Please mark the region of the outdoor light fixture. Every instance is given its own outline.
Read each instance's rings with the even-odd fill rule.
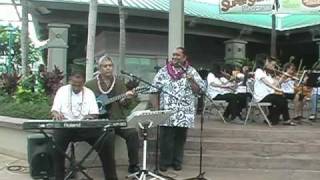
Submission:
[[[45,7],[41,6],[39,7],[36,8],[36,9],[40,14],[45,15],[49,14],[52,12]]]
[[[312,41],[320,41],[320,28],[312,28],[311,30],[310,28],[310,32],[312,36]]]

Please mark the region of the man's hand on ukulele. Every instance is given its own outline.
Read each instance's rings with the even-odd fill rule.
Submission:
[[[134,90],[130,90],[126,92],[126,97],[129,98],[129,99],[134,97],[135,95],[135,91]]]

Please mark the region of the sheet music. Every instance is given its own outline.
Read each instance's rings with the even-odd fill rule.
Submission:
[[[152,121],[154,126],[161,124],[167,120],[173,113],[173,111],[169,110],[152,111],[150,110],[143,110],[141,111],[136,111],[131,113],[126,119],[128,124],[127,128],[134,128],[138,127],[138,123],[143,123]]]

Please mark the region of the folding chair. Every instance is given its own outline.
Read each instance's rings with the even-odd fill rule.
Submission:
[[[208,117],[209,119],[209,115],[213,115],[214,113],[215,111],[224,123],[227,123],[224,117],[221,112],[221,110],[224,110],[228,103],[226,101],[222,100],[211,100],[205,99],[204,104],[205,102],[204,107],[205,114],[206,113],[208,113]]]
[[[256,108],[260,111],[265,121],[268,123],[269,127],[272,127],[271,123],[266,114],[264,110],[263,111],[263,107],[265,108],[270,106],[273,104],[266,102],[257,102],[252,96],[251,102],[248,103],[249,108],[248,109],[246,117],[244,124],[245,125],[246,125],[250,115],[250,114],[255,111],[252,109]],[[254,81],[248,81],[247,83],[247,87],[249,91],[253,96],[254,94]]]

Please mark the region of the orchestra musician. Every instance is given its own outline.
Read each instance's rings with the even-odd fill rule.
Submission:
[[[84,120],[98,117],[99,112],[94,93],[89,89],[84,86],[85,77],[83,73],[79,71],[74,71],[71,76],[69,84],[59,88],[55,96],[51,112],[54,120]],[[85,141],[92,146],[104,132],[102,128],[95,129],[92,128],[88,129],[60,129],[54,130],[53,135],[56,145],[65,152],[70,142]],[[117,180],[116,170],[116,166],[114,158],[114,134],[112,131],[108,131],[106,136],[95,149],[99,156],[102,163],[104,175],[106,180]],[[63,154],[56,149],[53,154],[55,180],[63,180],[65,176],[65,158]]]
[[[237,94],[235,94],[235,85],[237,85],[233,82],[229,82],[228,79],[230,75],[225,75],[221,69],[220,65],[216,64],[214,64],[212,70],[213,71],[208,74],[207,80],[208,84],[207,92],[209,97],[214,100],[224,100],[228,102],[228,104],[223,114],[224,118],[234,123],[240,124],[244,123],[240,114],[240,102],[239,102]]]
[[[253,76],[250,72],[250,70],[248,66],[244,65],[241,69],[242,70],[237,70],[237,71],[233,73],[233,75],[237,80],[237,84],[236,93],[238,96],[239,103],[241,111],[247,106],[248,102],[248,100],[251,100],[252,96],[247,86],[247,82],[249,81],[253,81]]]
[[[318,87],[314,88],[313,88],[312,92],[311,101],[311,112],[309,118],[309,120],[314,121],[316,120],[317,107],[319,107],[319,104],[317,104],[318,97],[320,97],[320,88]]]
[[[311,95],[311,112],[309,116],[309,120],[314,121],[316,121],[316,116],[317,110],[319,106],[318,100],[320,96],[320,87],[318,87],[319,85],[319,78],[320,80],[319,76],[314,77],[316,78],[312,78],[313,77],[315,76],[310,74],[310,76],[312,76],[310,79],[310,81],[314,81],[313,83],[309,82],[307,83],[309,84],[313,84],[314,87],[312,88]],[[317,73],[313,73],[312,71],[312,74],[319,74]]]
[[[311,92],[309,90],[301,86],[305,86],[302,84],[299,85],[298,82],[300,79],[294,76],[296,72],[296,68],[294,64],[292,63],[286,63],[283,68],[283,73],[281,73],[281,77],[280,77],[279,81],[281,85],[281,89],[283,90],[284,94],[285,97],[290,100],[293,100],[294,104],[294,111],[295,115],[294,120],[300,120],[304,117],[302,117],[303,105],[303,101],[307,98],[311,98],[306,94]],[[305,77],[303,81],[307,81]],[[302,91],[300,88],[304,88]]]
[[[272,104],[269,108],[269,113],[268,117],[273,125],[279,124],[280,118],[281,114],[283,119],[283,124],[288,125],[296,125],[290,118],[287,99],[284,97],[282,89],[280,87],[279,81],[273,77],[275,67],[277,62],[275,58],[271,57],[267,57],[264,59],[260,59],[256,61],[257,68],[255,72],[254,94],[253,96],[257,102],[268,102]]]
[[[107,118],[112,120],[125,119],[127,114],[125,113],[128,109],[131,102],[131,100],[134,96],[134,92],[131,90],[127,90],[124,81],[120,76],[116,76],[113,71],[113,63],[112,59],[108,55],[104,55],[99,59],[98,64],[99,71],[96,76],[96,77],[88,81],[85,86],[92,90],[97,98],[101,95],[111,97],[119,95],[125,93],[127,98],[124,98],[119,101],[111,103],[110,105],[105,105],[105,107],[101,107],[108,110],[99,115],[99,118]],[[125,141],[127,146],[129,163],[128,170],[129,173],[133,173],[140,170],[139,165],[139,141],[138,132],[136,128],[115,128],[115,134],[126,140]]]

